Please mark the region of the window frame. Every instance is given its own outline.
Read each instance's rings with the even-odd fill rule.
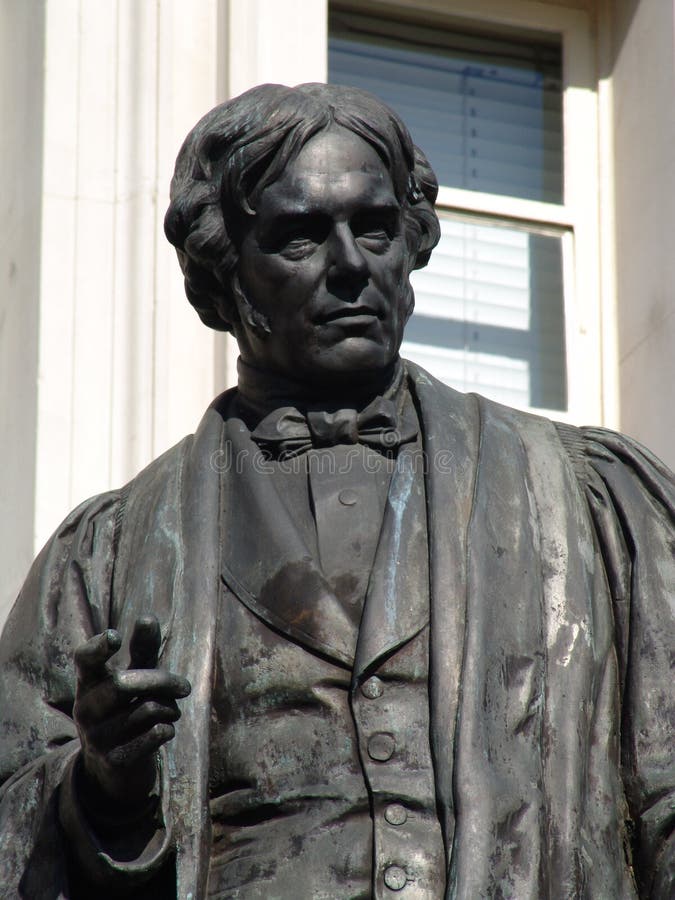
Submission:
[[[361,0],[358,4],[349,0],[334,0],[329,6],[336,11],[356,12],[377,17],[397,15],[410,20],[495,33],[502,29],[559,37],[562,43],[564,192],[562,204],[556,204],[443,186],[439,190],[437,209],[442,212],[497,221],[508,226],[533,227],[562,236],[563,282],[567,384],[567,411],[525,408],[534,413],[577,424],[603,421],[603,359],[599,251],[599,240],[598,101],[590,17],[586,11],[529,0],[453,0],[451,13],[446,0]]]

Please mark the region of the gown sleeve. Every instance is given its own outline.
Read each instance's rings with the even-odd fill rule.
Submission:
[[[675,896],[675,478],[655,456],[631,439],[605,429],[556,426],[587,500],[612,597],[621,691],[621,771],[630,817],[628,825],[634,871],[640,896],[665,900]]]
[[[120,887],[122,880],[131,891],[123,895],[133,897],[134,883],[146,880],[160,867],[167,852],[166,828],[141,860],[115,861],[81,814],[73,784],[80,746],[72,715],[75,691],[73,652],[85,640],[109,627],[116,543],[126,495],[122,490],[102,495],[80,506],[67,517],[35,561],[4,628],[0,642],[0,883],[8,896],[39,898],[90,896],[91,885],[99,883]]]

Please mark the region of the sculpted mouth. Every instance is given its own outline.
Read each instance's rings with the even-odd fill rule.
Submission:
[[[379,319],[382,318],[381,314],[372,308],[360,305],[346,305],[328,311],[320,316],[321,323],[329,323],[339,321],[350,321],[355,324],[360,323],[366,323],[375,318]]]

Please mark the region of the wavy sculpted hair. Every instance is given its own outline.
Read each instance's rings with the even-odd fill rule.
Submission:
[[[256,202],[265,187],[277,180],[312,136],[336,124],[366,140],[376,151],[388,169],[403,213],[412,269],[425,266],[440,236],[440,226],[433,206],[438,190],[437,179],[423,153],[414,145],[408,131],[398,115],[370,93],[350,87],[310,83],[293,88],[270,84],[259,86],[212,109],[192,128],[179,152],[170,191],[170,203],[164,222],[166,237],[175,246],[184,278],[187,297],[207,326],[230,332],[238,317],[235,297],[243,301],[237,275],[238,247],[247,218],[255,214]]]

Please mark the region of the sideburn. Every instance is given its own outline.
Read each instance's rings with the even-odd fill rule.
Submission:
[[[231,277],[231,292],[234,299],[237,315],[241,323],[248,326],[256,335],[260,340],[264,340],[271,334],[271,330],[268,318],[252,306],[241,287],[238,275],[235,272]]]

